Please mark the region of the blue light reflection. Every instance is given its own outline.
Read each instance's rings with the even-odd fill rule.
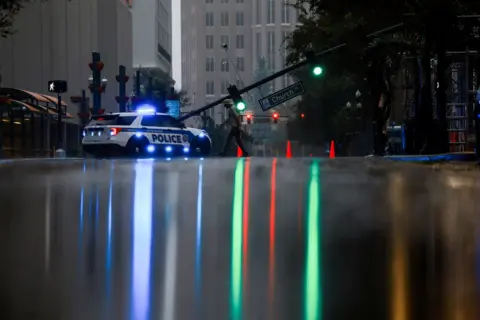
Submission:
[[[151,251],[152,229],[152,212],[153,190],[153,161],[138,161],[135,167],[136,171],[134,197],[133,228],[132,283],[132,310],[130,319],[135,320],[145,320],[149,319],[150,305],[150,269]]]
[[[200,311],[201,301],[201,281],[202,273],[201,264],[202,242],[202,203],[203,177],[203,164],[199,164],[198,177],[197,202],[197,213],[196,236],[196,245],[195,268],[195,291],[197,307],[197,313],[201,312]]]

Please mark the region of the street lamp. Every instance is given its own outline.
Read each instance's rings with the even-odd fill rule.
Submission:
[[[362,104],[360,100],[362,96],[362,94],[358,89],[355,94],[356,101],[356,105],[357,109],[361,109],[362,108]]]
[[[346,104],[346,108],[349,109],[350,109],[352,105],[350,101],[349,100]]]
[[[106,78],[102,78],[101,82],[102,92],[105,92],[105,90],[107,86],[108,80]]]

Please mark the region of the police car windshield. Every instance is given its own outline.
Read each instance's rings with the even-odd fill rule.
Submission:
[[[184,128],[186,128],[184,124],[173,117],[168,115],[144,115],[142,119],[141,124],[142,126],[163,127]]]
[[[121,126],[127,126],[131,125],[136,118],[136,116],[131,116],[109,115],[99,115],[97,116],[93,116],[89,124],[89,126],[102,126],[107,125],[112,126],[110,125]]]

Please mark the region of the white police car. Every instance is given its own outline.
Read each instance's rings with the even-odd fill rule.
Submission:
[[[128,155],[141,157],[146,156],[205,156],[211,153],[211,139],[204,130],[193,128],[187,128],[184,124],[168,114],[157,113],[152,109],[140,109],[136,112],[114,113],[93,116],[90,122],[84,129],[82,142],[83,150],[90,155],[103,157]]]

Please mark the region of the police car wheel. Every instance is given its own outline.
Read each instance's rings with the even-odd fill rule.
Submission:
[[[200,140],[197,138],[195,138],[192,142],[191,144],[191,148],[193,152],[197,155],[202,156],[206,156],[210,154],[211,150],[211,146],[209,141],[204,140]]]
[[[149,143],[148,139],[144,138],[139,138],[141,139],[135,138],[137,139],[130,139],[127,144],[126,148],[127,152],[129,155],[138,157],[139,156],[143,156],[147,154],[146,150]]]

